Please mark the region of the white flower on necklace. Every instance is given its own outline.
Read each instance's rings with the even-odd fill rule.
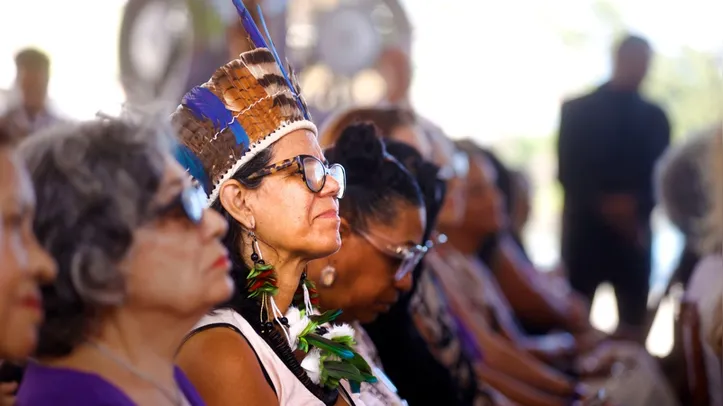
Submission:
[[[327,333],[322,336],[332,341],[335,338],[347,336],[354,338],[355,334],[354,329],[348,324],[345,323],[337,325],[329,325]]]
[[[288,330],[289,336],[288,334],[289,345],[292,350],[296,350],[298,343],[298,338],[301,333],[308,325],[310,322],[310,320],[305,313],[302,318],[301,312],[298,308],[294,307],[289,307],[285,315],[289,326]]]
[[[304,358],[300,365],[306,372],[311,381],[315,384],[319,384],[321,380],[321,367],[320,350],[317,348],[312,348]]]

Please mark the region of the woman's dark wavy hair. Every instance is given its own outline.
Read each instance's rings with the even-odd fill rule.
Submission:
[[[347,184],[344,198],[340,200],[340,215],[348,221],[354,230],[367,231],[370,220],[394,225],[400,208],[397,203],[402,202],[418,207],[424,207],[424,201],[420,189],[415,179],[403,165],[387,152],[386,147],[373,124],[353,124],[345,128],[334,146],[324,151],[328,162],[341,164],[346,170]]]
[[[116,265],[125,257],[132,244],[133,231],[150,217],[154,199],[158,191],[172,144],[157,128],[142,128],[117,119],[104,119],[52,128],[28,138],[19,146],[20,156],[24,159],[33,180],[37,201],[34,229],[37,238],[58,263],[58,274],[54,283],[43,288],[45,320],[41,327],[36,357],[55,357],[67,355],[93,332],[103,309],[120,304],[125,293],[124,277]]]

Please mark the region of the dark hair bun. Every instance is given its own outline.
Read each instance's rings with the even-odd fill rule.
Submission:
[[[385,161],[386,151],[383,142],[379,136],[376,126],[366,123],[349,125],[342,132],[334,147],[326,151],[326,158],[333,163],[338,163],[346,168],[348,185],[361,184],[374,184],[376,175],[381,171]]]

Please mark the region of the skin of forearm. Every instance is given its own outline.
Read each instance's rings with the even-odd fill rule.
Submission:
[[[561,406],[566,405],[570,402],[566,398],[545,393],[537,389],[515,379],[487,365],[483,364],[477,367],[477,374],[487,384],[498,391],[512,401],[520,405],[531,406]]]
[[[528,384],[545,392],[562,396],[571,396],[574,391],[574,385],[572,381],[562,374],[549,367],[529,354],[516,348],[506,340],[490,331],[477,334],[484,356],[484,363],[511,377]]]

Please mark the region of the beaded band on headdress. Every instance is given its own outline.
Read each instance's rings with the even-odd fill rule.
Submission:
[[[207,82],[195,87],[184,96],[182,103],[173,114],[171,119],[178,132],[181,144],[177,157],[193,177],[202,184],[209,195],[208,204],[213,203],[218,196],[220,185],[231,178],[240,168],[260,152],[294,130],[305,129],[317,134],[317,128],[310,120],[308,111],[291,68],[287,71],[281,62],[262,19],[262,26],[269,40],[269,46],[241,0],[233,0],[244,27],[256,49],[240,54],[238,58],[219,68]]]

